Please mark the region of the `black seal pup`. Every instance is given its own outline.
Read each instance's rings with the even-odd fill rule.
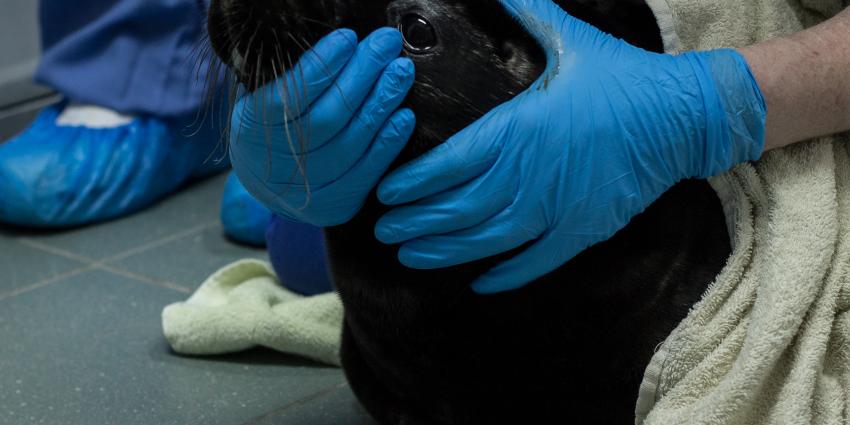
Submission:
[[[679,183],[610,240],[592,247],[556,271],[519,290],[494,296],[475,295],[469,287],[472,280],[500,260],[496,258],[443,270],[423,271],[404,268],[396,261],[397,247],[381,245],[372,235],[375,222],[387,209],[373,196],[352,222],[325,230],[335,285],[346,308],[341,356],[349,383],[363,405],[381,424],[632,424],[640,380],[655,348],[684,317],[725,263],[731,249],[719,199],[704,180]],[[355,29],[361,37],[382,26],[398,27],[405,38],[405,53],[416,62],[417,81],[405,104],[417,113],[417,129],[398,162],[420,155],[531,84],[545,66],[541,49],[495,0],[213,0],[209,18],[210,39],[215,50],[227,64],[234,49],[244,59],[234,73],[251,90],[270,80],[323,35],[340,26]],[[559,5],[573,15],[647,50],[662,50],[658,26],[649,8],[639,0],[556,0]],[[261,38],[263,48],[246,49],[250,37]]]

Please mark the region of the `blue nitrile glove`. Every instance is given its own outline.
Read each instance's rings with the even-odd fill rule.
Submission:
[[[221,204],[220,216],[225,234],[235,241],[260,247],[266,245],[266,232],[273,216],[269,210],[250,195],[238,179],[235,173],[231,173],[226,182]]]
[[[531,243],[523,252],[491,269],[475,282],[472,289],[483,294],[515,289],[561,266],[587,247],[611,237],[680,179],[717,175],[738,163],[759,158],[764,144],[766,109],[762,94],[744,59],[732,49],[675,56],[650,53],[627,44],[567,15],[550,0],[502,0],[503,4],[544,47],[549,64],[543,76],[525,92],[497,108],[426,155],[392,173],[379,185],[378,197],[388,205],[412,204],[393,209],[378,222],[375,235],[384,243],[402,243],[399,260],[409,267],[425,269],[446,267],[492,256]]]
[[[305,53],[296,67],[275,82],[239,99],[232,116],[231,155],[234,168],[247,190],[276,214],[320,227],[339,225],[351,219],[361,208],[366,198],[406,143],[413,131],[415,118],[411,111],[398,109],[414,81],[413,63],[408,59],[399,57],[402,47],[402,36],[394,29],[385,28],[376,31],[358,45],[355,34],[349,30],[338,30],[319,41],[312,50]]]
[[[65,105],[57,105],[45,109],[27,130],[0,146],[0,222],[38,227],[62,227],[82,225],[122,216],[147,206],[173,191],[190,178],[220,171],[229,166],[229,161],[216,161],[216,147],[221,141],[220,129],[205,124],[197,129],[184,124],[170,123],[154,117],[138,117],[126,124],[111,128],[92,128],[80,125],[57,125],[57,119]]]

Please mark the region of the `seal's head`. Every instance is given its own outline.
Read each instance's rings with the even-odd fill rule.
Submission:
[[[404,37],[404,54],[412,59],[416,66],[416,82],[405,104],[417,113],[417,129],[406,155],[421,153],[444,140],[498,105],[515,96],[532,83],[545,68],[543,52],[522,27],[510,17],[497,0],[212,0],[209,16],[208,27],[213,48],[250,91],[271,81],[294,65],[302,54],[321,37],[336,28],[353,28],[361,38],[378,28],[386,26],[398,28]],[[588,0],[558,1],[572,15],[598,24],[605,30],[622,37],[651,34],[643,47],[656,48],[660,43],[656,31],[641,31],[629,22],[641,22],[638,16],[626,16],[628,8],[617,7],[624,16],[612,20],[610,1]],[[645,8],[634,7],[640,13],[646,13]]]
[[[209,18],[210,39],[217,53],[236,73],[249,90],[253,90],[291,68],[301,54],[321,37],[335,28],[353,28],[361,38],[383,26],[398,28],[404,37],[404,53],[416,63],[417,81],[406,102],[417,114],[417,133],[412,144],[427,150],[529,85],[543,69],[543,55],[525,32],[494,1],[418,0],[323,1],[309,0],[213,0]]]

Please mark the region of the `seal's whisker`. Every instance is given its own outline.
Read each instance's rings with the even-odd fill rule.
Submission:
[[[296,88],[288,86],[288,82],[294,78],[291,72],[286,76],[284,76],[279,93],[281,103],[283,107],[284,119],[284,126],[286,138],[290,151],[294,153],[298,152],[293,139],[293,129],[296,133],[297,138],[300,133],[296,126],[291,125],[290,115],[292,111],[287,98],[298,97],[298,93],[287,93],[288,90]],[[304,165],[299,156],[296,156],[296,170],[304,179],[305,185],[309,185],[308,179]]]
[[[229,144],[232,140],[231,135],[233,123],[231,118],[234,112],[236,103],[238,99],[238,95],[240,84],[238,79],[231,72],[228,76],[229,84],[227,108],[221,108],[222,113],[226,114],[224,118],[225,126],[224,134],[229,146]]]
[[[256,130],[264,132],[267,158],[266,176],[274,175],[274,153],[278,153],[276,143],[285,143],[295,159],[291,181],[298,181],[307,189],[306,206],[311,197],[306,155],[309,151],[312,129],[308,119],[298,119],[302,110],[307,114],[310,85],[305,79],[306,70],[297,65],[297,59],[312,48],[312,43],[306,40],[336,27],[329,21],[325,21],[290,10],[279,11],[260,17],[254,11],[261,11],[252,7],[233,7],[225,4],[214,17],[212,13],[206,25],[212,36],[205,38],[194,54],[196,79],[204,79],[208,99],[213,100],[227,92],[227,102],[223,108],[209,109],[197,121],[204,122],[212,115],[217,119],[226,114],[223,137],[225,144],[238,142],[242,135]],[[252,92],[262,88],[263,93],[244,99],[248,104],[233,116],[241,93]],[[332,75],[325,58],[316,56],[317,72]],[[355,111],[335,80],[333,85],[343,97],[343,107]],[[267,25],[251,25],[259,18],[266,20]],[[321,9],[329,9],[326,0],[321,0]],[[223,60],[212,60],[215,53]],[[261,130],[255,125],[264,125]]]
[[[304,177],[305,187],[309,189],[309,185],[307,181],[306,174],[301,163],[301,156],[296,159],[297,168],[292,171],[289,177],[289,180],[293,180],[299,173]],[[293,73],[296,66],[292,63],[291,57],[287,52],[287,60],[289,71],[283,76],[282,81],[283,86],[286,87],[288,83],[294,79]],[[290,107],[287,103],[284,108],[284,114],[287,119],[287,124],[289,121],[289,109]],[[294,152],[294,145],[290,138],[288,141],[290,145],[290,149]],[[296,109],[300,107],[296,104]]]
[[[297,65],[292,65],[292,59],[288,55],[288,60],[290,65],[288,73],[291,75],[286,79],[291,83],[293,92],[291,98],[295,101],[295,111],[302,111],[306,109],[302,103],[308,96],[306,84],[304,81],[303,69]],[[297,152],[293,150],[293,154],[298,156],[300,161],[309,147],[308,145],[309,135],[309,128],[305,129],[303,125],[297,125],[296,129],[299,145],[301,149]],[[302,164],[304,171],[306,175],[306,164]],[[296,80],[294,73],[299,72],[298,78]],[[304,46],[298,43],[299,48],[304,48]],[[298,82],[302,85],[299,88]],[[279,41],[276,43],[279,45]],[[275,31],[275,36],[277,35]]]
[[[305,123],[300,123],[296,128],[297,135],[301,149],[297,158],[297,162],[304,178],[305,186],[307,190],[307,195],[309,200],[310,194],[310,188],[309,181],[307,177],[307,173],[306,154],[309,137],[310,125],[309,120]],[[303,67],[296,65],[293,69],[293,76],[296,71],[298,75],[297,81],[293,81],[293,87],[296,91],[296,110],[300,111],[307,109],[302,103],[306,100],[307,93],[307,89],[305,81]]]
[[[195,80],[203,80],[204,102],[204,107],[200,108],[191,127],[196,127],[194,134],[198,133],[207,120],[211,118],[209,125],[214,127],[219,123],[223,123],[218,142],[209,159],[221,148],[222,156],[218,161],[223,160],[229,149],[230,116],[235,105],[238,85],[238,80],[229,66],[217,55],[209,35],[209,31],[225,31],[237,33],[236,37],[226,39],[225,46],[229,51],[248,29],[247,25],[242,25],[235,31],[223,21],[212,22],[205,18],[205,24],[208,29],[198,42],[193,53],[196,63]]]
[[[262,89],[261,97],[262,109],[262,124],[264,135],[264,142],[266,149],[266,165],[269,176],[272,171],[273,162],[272,147],[272,140],[271,129],[268,123],[268,119],[267,115],[268,109],[267,107],[268,103],[267,95],[269,90]],[[266,87],[264,83],[262,87]]]
[[[282,90],[288,90],[286,82],[288,81],[287,75],[293,71],[293,67],[287,67],[280,54],[279,41],[277,33],[274,29],[272,29],[275,39],[275,61],[272,61],[273,76],[281,75],[280,79],[283,79]],[[306,176],[306,164],[303,164],[303,160],[307,147],[307,139],[303,137],[303,132],[301,126],[296,127],[300,150],[295,150],[292,143],[290,143],[291,152],[298,162],[302,163],[299,169],[303,169]],[[301,96],[306,94],[306,89],[299,93],[296,87],[296,91],[287,97],[287,93],[281,93],[288,102],[288,98],[294,97],[296,103],[295,108],[297,111],[301,111]],[[290,120],[286,113],[283,118],[287,122]],[[279,71],[277,67],[278,63],[281,68]],[[286,111],[287,104],[284,111]]]
[[[334,26],[325,22],[324,22],[304,16],[300,16],[296,18],[300,20],[300,21],[318,25],[328,29],[334,29]]]
[[[198,115],[194,124],[198,124],[202,125],[209,117],[211,108],[213,108],[216,100],[219,96],[220,85],[220,81],[227,78],[228,73],[224,65],[214,54],[211,49],[207,50],[200,59],[195,79],[197,81],[203,81],[204,102],[205,106],[198,111]],[[216,122],[213,118],[213,124]]]
[[[239,68],[239,73],[245,76],[246,72],[245,68],[248,64],[249,60],[252,50],[253,44],[260,30],[259,27],[254,30],[254,32],[251,37],[250,37],[240,64],[238,64]],[[258,62],[257,65],[257,69],[259,69],[260,61],[262,59],[261,55],[257,55]],[[260,51],[262,54],[262,45]]]

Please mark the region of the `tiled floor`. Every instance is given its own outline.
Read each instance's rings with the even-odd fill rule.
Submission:
[[[0,425],[54,424],[69,425],[167,425],[238,425],[245,424],[366,425],[372,423],[356,402],[339,370],[270,351],[258,350],[237,355],[207,358],[184,358],[171,352],[161,332],[160,313],[167,304],[187,298],[206,276],[225,264],[243,257],[265,258],[265,251],[233,245],[224,238],[218,218],[218,206],[224,181],[222,176],[193,185],[177,195],[141,213],[111,223],[63,232],[32,232],[0,227]]]

